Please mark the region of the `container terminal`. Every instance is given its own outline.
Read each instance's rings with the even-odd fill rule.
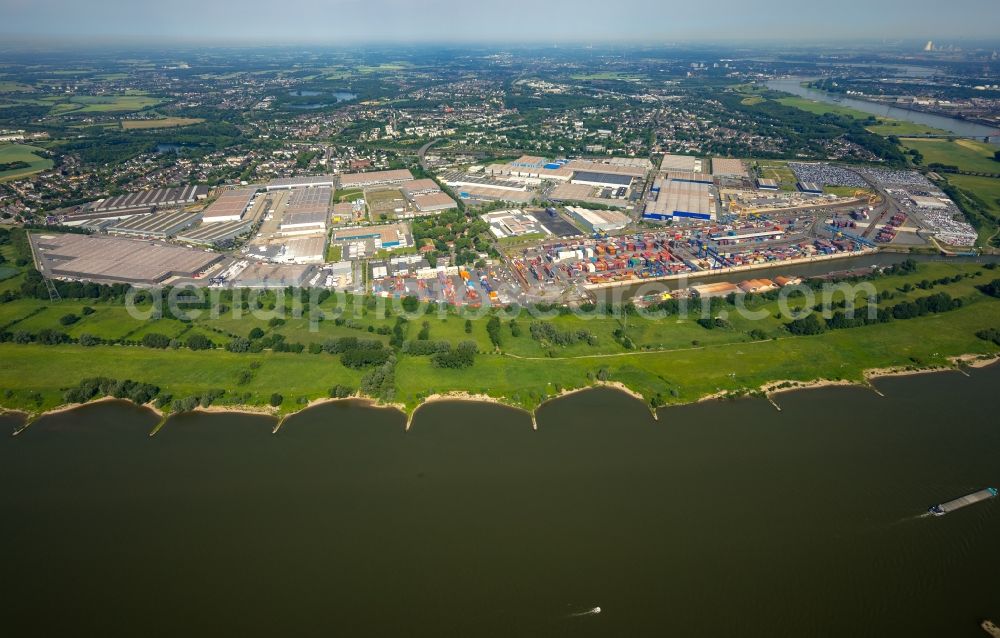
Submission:
[[[962,508],[997,496],[998,490],[992,486],[956,499],[937,505],[930,507],[928,511],[935,516],[942,516],[946,514]]]

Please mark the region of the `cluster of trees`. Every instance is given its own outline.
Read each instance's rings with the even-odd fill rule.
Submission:
[[[112,396],[116,398],[130,400],[137,404],[142,405],[150,402],[159,395],[160,388],[152,384],[138,382],[130,380],[120,380],[104,377],[93,377],[84,379],[76,386],[69,389],[64,393],[64,400],[68,403],[84,403],[98,396]]]
[[[250,332],[249,338],[235,337],[225,346],[228,351],[238,353],[259,353],[266,349],[270,349],[276,352],[286,352],[301,353],[306,349],[302,343],[287,343],[284,335],[277,333],[266,335],[258,327]]]
[[[404,343],[401,349],[401,353],[413,356],[430,356],[442,352],[446,352],[451,349],[451,344],[446,341],[416,340],[415,341],[411,340]]]
[[[158,333],[148,333],[141,339],[141,345],[148,348],[159,349],[178,348],[183,345],[192,350],[202,350],[211,349],[215,347],[213,342],[202,334],[193,334],[189,336],[183,341]]]
[[[1000,346],[1000,329],[991,328],[976,332],[976,336],[981,339],[987,341],[991,341],[998,346]]]
[[[567,346],[575,344],[579,342],[584,342],[592,346],[597,344],[597,338],[590,332],[582,329],[571,331],[558,330],[555,325],[550,322],[542,321],[533,321],[529,327],[529,331],[533,339],[543,344],[550,344],[560,346]]]
[[[13,331],[0,331],[0,343],[5,342],[11,342],[21,344],[25,344],[34,343],[44,345],[57,345],[73,341],[70,336],[64,332],[49,328],[44,328],[35,333],[23,330]]]
[[[501,330],[502,328],[500,319],[495,316],[491,316],[487,323],[487,333],[494,348],[500,348],[502,345],[502,341]]]
[[[1000,298],[1000,279],[994,279],[994,280],[986,284],[977,287],[980,291],[989,296],[993,297]]]
[[[785,152],[777,155],[790,156],[803,152],[826,156],[824,144],[840,138],[855,144],[881,158],[891,165],[902,166],[906,164],[905,157],[896,144],[887,139],[869,132],[865,127],[876,123],[875,118],[857,119],[844,115],[829,113],[819,115],[769,99],[754,104],[743,104],[744,95],[734,92],[713,96],[729,110],[745,115],[744,128],[754,133],[784,140],[786,144]],[[763,95],[768,98],[784,96],[776,93]],[[776,154],[763,152],[762,157]]]
[[[66,281],[51,279],[51,283],[62,299],[122,300],[130,287],[126,284],[103,285],[90,282]],[[47,300],[51,297],[42,275],[32,267],[27,272],[20,288],[22,297]],[[24,266],[32,260],[28,256],[24,264],[18,258],[18,265]]]
[[[447,350],[437,352],[432,355],[431,360],[433,365],[438,368],[457,369],[469,368],[473,365],[478,348],[475,342],[471,341],[462,341],[457,347],[453,348],[449,346]]]
[[[214,389],[206,392],[193,395],[180,399],[176,399],[171,402],[168,400],[162,400],[163,405],[170,403],[172,411],[177,412],[189,412],[198,407],[206,408],[211,406],[215,401],[225,395],[226,391],[222,389]],[[157,402],[158,406],[162,402],[158,400]]]
[[[793,335],[812,335],[819,334],[827,330],[843,329],[888,322],[895,320],[903,320],[947,312],[961,307],[963,303],[961,299],[953,298],[947,293],[943,292],[909,301],[904,301],[887,308],[880,308],[872,314],[868,307],[861,307],[852,312],[846,311],[839,311],[823,322],[815,312],[787,323],[785,328]]]
[[[942,292],[936,294],[916,299],[915,301],[903,301],[891,307],[891,314],[894,319],[908,319],[933,314],[941,313],[956,309],[962,306],[962,300],[953,298],[947,293]]]
[[[374,366],[380,366],[388,361],[392,355],[392,351],[383,347],[381,343],[378,343],[377,347],[359,347],[341,352],[340,359],[343,366],[355,369],[359,369],[368,368]]]
[[[696,319],[696,323],[707,330],[720,329],[727,329],[731,327],[731,323],[720,317],[703,318]]]
[[[363,394],[380,398],[387,401],[391,401],[395,395],[395,368],[397,361],[395,355],[391,354],[384,363],[365,374],[361,381],[360,389]]]
[[[351,396],[354,394],[354,390],[348,386],[340,384],[337,384],[330,389],[328,393],[330,398],[346,398]]]

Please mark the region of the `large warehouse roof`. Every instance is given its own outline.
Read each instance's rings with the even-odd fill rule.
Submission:
[[[235,220],[237,221],[219,222],[208,224],[203,224],[195,228],[187,230],[177,234],[176,240],[192,243],[208,245],[237,237],[249,230],[252,225],[252,220]]]
[[[116,196],[95,202],[89,207],[90,211],[97,212],[168,205],[179,205],[192,203],[207,196],[209,190],[207,186],[189,185],[188,186],[140,191]]]
[[[403,169],[378,171],[359,173],[348,173],[340,176],[340,184],[342,188],[357,187],[382,184],[387,184],[410,181],[413,180],[413,175],[409,170]]]
[[[326,186],[331,188],[334,186],[335,176],[331,175],[321,175],[317,176],[282,178],[272,180],[266,185],[266,190],[293,189]]]
[[[286,213],[280,224],[280,228],[285,229],[285,228],[303,226],[321,226],[325,227],[329,214],[325,211],[295,211]]]
[[[318,187],[306,189],[294,189],[288,197],[286,210],[290,212],[311,211],[317,211],[328,212],[333,194],[333,189],[329,187]]]
[[[706,218],[715,216],[716,210],[716,198],[711,185],[697,182],[667,182],[661,189],[657,199],[646,206],[646,215],[659,216],[694,216]]]
[[[643,162],[633,163],[623,163],[611,161],[605,162],[601,161],[577,159],[569,162],[565,167],[574,171],[588,171],[604,173],[612,173],[625,175],[629,175],[633,177],[643,177],[651,166],[647,159]]]
[[[138,240],[70,234],[66,235],[33,235],[32,239],[45,268],[53,275],[78,279],[149,284],[161,283],[174,276],[191,277],[203,272],[223,258],[222,254],[165,244]]]
[[[449,209],[458,207],[456,202],[444,192],[438,191],[434,192],[414,195],[412,200],[417,209],[423,212],[430,212]]]
[[[627,186],[631,185],[633,177],[627,174],[623,174],[583,171],[577,171],[573,176],[572,181],[575,183],[581,183],[598,184],[612,186]]]
[[[246,189],[229,190],[222,193],[217,200],[206,209],[203,215],[206,222],[233,220],[241,218],[249,206],[250,202],[256,193],[256,189],[248,188]]]
[[[746,177],[748,174],[745,166],[742,160],[727,158],[712,158],[712,171],[715,176],[723,176]]]
[[[660,171],[665,172],[669,171],[682,172],[696,172],[700,166],[701,163],[698,157],[689,156],[665,154],[661,162]]]
[[[138,217],[132,217],[107,227],[108,233],[157,236],[166,236],[171,235],[192,225],[202,218],[199,214],[193,214],[182,211],[173,211]]]

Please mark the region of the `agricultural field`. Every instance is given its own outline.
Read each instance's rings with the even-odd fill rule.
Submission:
[[[35,91],[34,87],[20,82],[0,80],[0,93],[18,93],[31,92]]]
[[[971,140],[959,139],[953,141],[944,139],[925,139],[905,138],[900,141],[905,148],[918,150],[924,157],[923,165],[929,165],[935,163],[952,166],[957,166],[959,170],[982,173],[1000,174],[1000,162],[993,160],[997,147],[984,143]]]
[[[83,105],[76,113],[100,113],[138,111],[160,104],[161,100],[153,97],[138,95],[116,95],[114,96],[75,96],[69,99],[72,104]]]
[[[121,128],[125,130],[133,130],[156,129],[182,127],[201,123],[206,120],[199,118],[165,117],[163,118],[148,120],[121,120]]]
[[[2,144],[0,148],[0,165],[23,162],[29,165],[26,167],[16,168],[0,171],[0,181],[8,181],[50,169],[53,165],[53,161],[42,157],[36,154],[44,150],[38,147],[21,144]]]

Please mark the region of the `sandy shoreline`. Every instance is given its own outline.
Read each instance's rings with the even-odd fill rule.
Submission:
[[[536,417],[538,409],[547,403],[596,388],[607,387],[623,393],[649,407],[647,399],[640,393],[619,382],[598,381],[588,386],[562,390],[557,395],[547,398],[532,410],[511,403],[506,398],[465,392],[436,393],[428,396],[410,411],[404,404],[382,402],[371,398],[358,396],[314,399],[297,411],[281,414],[277,408],[266,406],[244,405],[197,407],[191,412],[212,413],[230,413],[272,417],[278,420],[272,432],[276,434],[287,419],[308,409],[336,402],[359,402],[370,408],[399,410],[406,418],[405,430],[409,430],[417,411],[426,404],[441,402],[471,402],[491,404],[524,411],[530,415],[533,429],[538,427]],[[800,380],[778,380],[765,383],[755,390],[721,391],[684,403],[672,404],[659,407],[671,407],[688,404],[696,404],[736,397],[762,395],[780,410],[773,397],[782,393],[828,387],[867,387],[878,393],[870,381],[875,379],[916,375],[950,371],[962,371],[962,368],[983,369],[1000,361],[999,354],[968,354],[948,358],[951,366],[939,365],[921,367],[905,366],[874,368],[863,371],[861,380],[830,379]],[[78,408],[111,401],[129,401],[107,396],[81,404],[65,404],[41,413],[34,413],[22,410],[0,408],[0,414],[22,416],[26,421],[12,434],[17,435],[38,419],[71,411]],[[160,422],[149,435],[154,436],[173,414],[163,412],[152,404],[137,406],[146,409],[160,417]],[[657,408],[650,408],[653,418],[658,420]]]

